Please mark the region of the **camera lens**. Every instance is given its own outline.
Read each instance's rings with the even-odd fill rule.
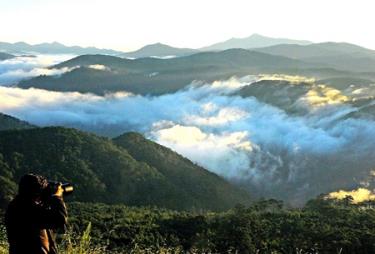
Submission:
[[[62,183],[62,187],[64,191],[64,194],[68,194],[72,193],[74,189],[72,184],[68,183],[64,183],[63,185]]]

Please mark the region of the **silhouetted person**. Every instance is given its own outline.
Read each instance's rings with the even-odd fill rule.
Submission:
[[[20,179],[18,195],[11,201],[8,207],[5,218],[6,225],[9,244],[9,254],[53,254],[57,253],[55,238],[57,229],[64,229],[67,222],[67,212],[63,198],[63,190],[60,184],[50,190],[47,179],[39,175],[27,174]]]

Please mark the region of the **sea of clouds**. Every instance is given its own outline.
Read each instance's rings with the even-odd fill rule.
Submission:
[[[375,165],[375,122],[369,119],[342,117],[358,110],[336,95],[330,99],[332,92],[321,93],[317,105],[317,93],[311,92],[302,97],[299,102],[302,107],[310,107],[310,111],[303,115],[291,115],[278,108],[262,102],[253,97],[245,98],[233,95],[234,92],[259,80],[259,76],[248,76],[205,84],[197,82],[176,93],[159,96],[143,96],[122,92],[102,96],[72,92],[55,92],[31,88],[0,87],[0,112],[6,113],[39,126],[59,125],[79,128],[105,135],[115,136],[127,131],[138,131],[153,140],[174,150],[211,171],[243,186],[256,196],[261,196],[281,198],[297,204],[323,192],[329,192],[344,188],[349,189],[368,184],[370,173]],[[321,96],[327,97],[322,101]]]
[[[11,115],[39,126],[50,126],[57,125],[73,127],[113,137],[127,131],[139,131],[147,137],[174,150],[211,171],[216,173],[244,187],[256,197],[272,197],[284,199],[294,204],[299,204],[323,192],[327,193],[341,189],[351,190],[357,188],[374,188],[373,184],[375,160],[375,123],[371,118],[351,116],[360,109],[349,102],[350,98],[339,91],[325,86],[312,86],[310,91],[296,101],[295,105],[302,109],[303,114],[291,114],[275,106],[270,105],[254,97],[243,98],[234,94],[242,88],[248,86],[261,79],[286,79],[297,84],[299,81],[314,82],[300,77],[260,76],[249,76],[210,83],[195,82],[186,88],[175,93],[158,96],[143,96],[122,92],[102,96],[72,92],[56,92],[32,88],[22,89],[10,85],[25,78],[42,74],[49,75],[57,75],[70,70],[46,68],[72,56],[52,56],[20,57],[0,62],[0,105],[0,112]],[[359,98],[375,92],[374,86],[352,91]],[[97,69],[106,69],[101,64],[90,67]]]

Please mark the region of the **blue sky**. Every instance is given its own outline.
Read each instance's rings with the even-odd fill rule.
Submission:
[[[139,0],[135,1],[115,0],[0,0],[0,12],[1,34],[0,41],[7,41],[11,42],[22,41],[34,43],[58,41],[68,45],[94,46],[124,50],[133,50],[150,43],[161,42],[180,47],[201,47],[233,37],[245,37],[254,33],[258,33],[274,37],[284,37],[309,40],[317,42],[326,41],[347,41],[375,49],[375,36],[373,31],[375,2],[368,0],[324,0],[307,1],[303,0],[263,0],[259,1],[247,0],[216,1],[206,0]]]

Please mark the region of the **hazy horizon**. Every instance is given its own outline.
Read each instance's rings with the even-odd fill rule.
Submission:
[[[130,51],[138,49],[145,45],[159,42],[177,47],[199,48],[232,38],[243,38],[255,33],[276,38],[286,38],[319,42],[331,41],[352,43],[365,47],[375,49],[375,36],[368,36],[368,25],[373,23],[372,11],[374,6],[373,2],[366,1],[345,1],[324,1],[305,2],[290,0],[280,2],[272,0],[253,2],[238,0],[229,2],[189,1],[178,2],[167,0],[157,2],[145,0],[134,2],[112,0],[106,1],[88,1],[84,0],[76,1],[68,0],[63,2],[42,0],[33,1],[27,0],[17,0],[0,3],[0,22],[7,25],[11,19],[13,24],[3,27],[0,41],[12,43],[22,41],[32,44],[47,42],[57,42],[70,46],[77,45],[85,47],[91,46],[126,51]],[[18,20],[14,17],[23,17]]]

